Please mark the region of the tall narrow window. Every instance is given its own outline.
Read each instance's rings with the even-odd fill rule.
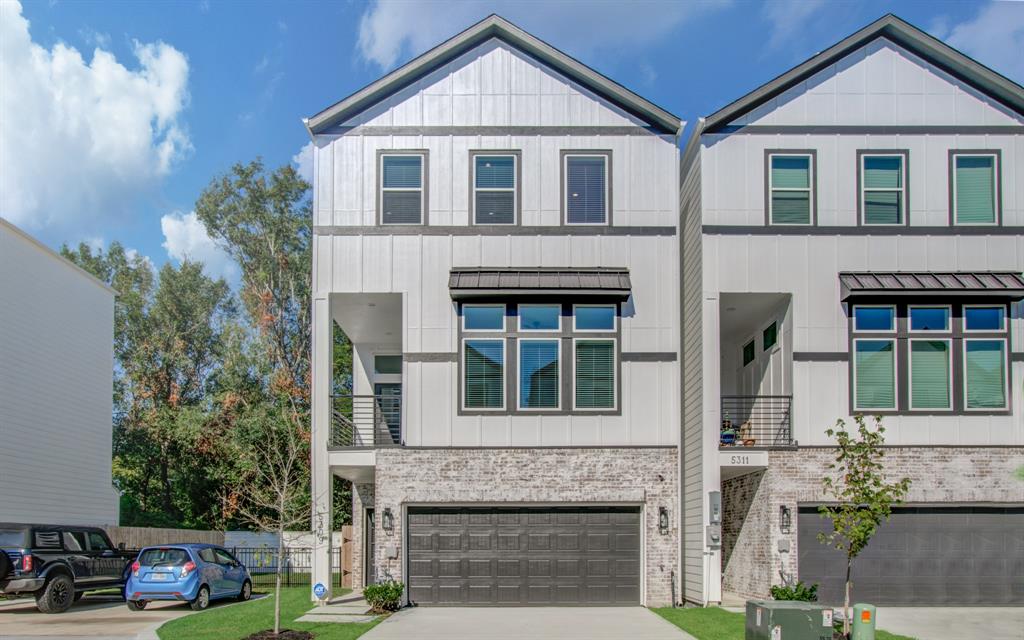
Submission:
[[[504,341],[499,339],[491,340],[482,340],[470,339],[464,341],[464,361],[463,365],[464,377],[464,407],[474,409],[502,409],[504,405]]]
[[[743,366],[747,366],[755,360],[756,354],[756,349],[754,341],[752,340],[745,344],[742,349],[742,356]]]
[[[951,381],[950,341],[942,339],[935,340],[915,339],[910,341],[910,401],[911,409],[951,409]]]
[[[812,156],[808,154],[770,154],[769,159],[769,219],[771,224],[788,225],[807,225],[812,223],[813,189],[813,175]]]
[[[906,207],[906,168],[904,155],[862,154],[861,179],[861,201],[862,221],[863,225],[899,225],[905,223]]]
[[[616,405],[615,354],[615,341],[598,339],[576,339],[575,344],[575,408],[580,409],[614,409]]]
[[[423,223],[424,200],[423,195],[424,173],[424,156],[417,154],[382,154],[381,159],[381,224],[419,224]]]
[[[956,153],[951,156],[952,167],[954,224],[969,225],[997,224],[998,186],[997,182],[998,162],[996,154],[976,154]]]
[[[608,224],[608,189],[607,178],[609,157],[604,155],[566,154],[565,159],[565,212],[567,224],[594,225]]]
[[[518,169],[516,155],[473,155],[474,224],[516,224],[517,201],[516,186]]]
[[[854,407],[856,411],[869,410],[892,410],[896,408],[896,390],[895,345],[893,340],[858,339],[854,341],[855,358],[854,363]]]
[[[762,348],[765,352],[777,344],[777,323],[773,322],[762,331]]]
[[[560,341],[556,339],[520,339],[518,343],[519,349],[519,405],[521,409],[533,409],[558,408],[560,404]]]
[[[1007,380],[1006,341],[998,339],[969,339],[964,341],[965,359],[964,358],[966,409],[971,410],[982,410],[1005,409],[1007,405],[1006,384]]]

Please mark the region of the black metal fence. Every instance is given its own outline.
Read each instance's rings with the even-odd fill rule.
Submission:
[[[721,407],[722,423],[720,439],[720,446],[788,447],[793,445],[791,425],[792,396],[721,396]]]
[[[276,548],[262,547],[234,547],[229,550],[247,569],[252,579],[254,587],[271,587],[275,586],[277,567],[281,567],[282,586],[309,586],[312,572],[312,549],[307,547],[285,548],[279,563]],[[341,549],[331,549],[332,582],[335,587],[343,587],[343,578]]]
[[[357,447],[384,446],[400,444],[401,404],[401,392],[397,389],[375,395],[363,395],[341,394],[332,396],[332,422],[329,446],[336,447]]]

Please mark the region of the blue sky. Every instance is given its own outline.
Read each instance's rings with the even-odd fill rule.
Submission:
[[[715,110],[889,11],[893,12],[1019,82],[1024,82],[1024,2],[830,2],[811,0],[758,3],[725,0],[702,2],[387,2],[223,2],[216,0],[120,2],[0,0],[0,213],[51,246],[85,241],[104,246],[116,239],[158,264],[187,255],[207,262],[210,273],[233,278],[232,269],[189,214],[202,187],[233,163],[262,156],[270,166],[300,161],[308,137],[299,119],[313,114],[490,13],[496,12],[688,121]]]

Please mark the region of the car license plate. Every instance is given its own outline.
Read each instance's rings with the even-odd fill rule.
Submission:
[[[150,573],[150,579],[154,581],[168,581],[171,574],[167,573]]]

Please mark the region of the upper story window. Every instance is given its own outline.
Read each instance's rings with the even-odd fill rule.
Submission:
[[[950,151],[950,168],[952,219],[954,225],[995,225],[999,223],[999,154],[995,152],[966,152]]]
[[[777,344],[778,337],[777,332],[777,322],[772,322],[769,326],[764,329],[762,333],[762,348],[765,352]]]
[[[908,310],[910,332],[917,332],[950,331],[951,310],[949,305],[928,306],[924,305],[911,305]]]
[[[890,305],[876,306],[856,305],[853,310],[854,331],[891,332],[895,330],[895,307]]]
[[[380,223],[384,225],[395,224],[424,224],[425,210],[426,157],[424,152],[403,152],[401,153],[381,153],[380,158],[380,195],[379,199],[381,215]]]
[[[815,175],[814,158],[812,152],[768,152],[768,220],[771,225],[811,225],[814,220],[814,193]]]
[[[1005,330],[1006,308],[1002,305],[973,305],[964,306],[964,332],[1000,332]]]
[[[461,362],[462,410],[471,412],[538,413],[566,413],[617,412],[619,398],[618,309],[616,304],[573,304],[538,302],[519,304],[516,308],[517,322],[506,325],[504,315],[510,307],[503,304],[462,304]],[[513,400],[506,405],[505,398],[506,389]],[[561,318],[571,312],[573,319]],[[506,359],[512,364],[506,369]]]
[[[742,347],[742,361],[744,367],[748,365],[754,361],[756,357],[756,347],[755,343],[752,339]]]
[[[473,177],[472,181],[473,191],[473,224],[481,225],[485,224],[506,225],[516,224],[518,215],[518,155],[511,153],[471,152]]]
[[[610,191],[609,187],[610,161],[610,152],[563,152],[563,184],[565,223],[572,225],[608,225],[610,217]]]
[[[907,202],[907,160],[909,152],[865,153],[859,154],[861,159],[859,184],[861,185],[859,208],[862,225],[901,225],[906,222]]]

